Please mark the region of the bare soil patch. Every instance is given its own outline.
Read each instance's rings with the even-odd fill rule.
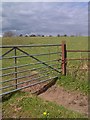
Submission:
[[[59,87],[55,85],[50,88],[45,92],[39,95],[39,97],[45,100],[49,101],[54,102],[67,108],[78,112],[82,113],[86,115],[88,115],[88,97],[84,95],[83,94],[76,91],[70,92],[72,91],[66,90],[62,87]]]
[[[55,85],[54,85],[56,81],[56,80],[52,81],[51,81],[35,85],[36,86],[29,87],[25,89],[21,90],[23,91],[26,92],[30,92],[33,93],[34,91],[37,96],[41,98],[48,101],[54,102],[67,108],[81,113],[87,115],[88,115],[88,96],[85,95],[77,91],[73,91],[65,90],[65,88]],[[18,86],[20,87],[26,86],[32,84],[39,81],[36,80],[34,81],[30,81],[32,82],[25,83],[21,85]],[[29,79],[37,78],[39,76],[35,75],[30,78]]]
[[[30,80],[31,80],[31,81],[18,85],[19,88],[27,86],[33,84],[37,83],[38,82],[42,80],[36,78],[40,77],[39,76],[38,72],[36,71],[34,71],[30,74],[33,76],[27,78]],[[29,92],[33,93],[42,89],[42,87],[49,83],[51,81],[47,81],[36,85],[31,86],[24,89],[21,90],[25,92]],[[25,79],[25,81],[26,81],[26,80]],[[28,81],[28,80],[27,79],[27,81]]]

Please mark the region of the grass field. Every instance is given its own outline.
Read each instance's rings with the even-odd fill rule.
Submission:
[[[37,44],[60,44],[63,42],[61,41],[66,41],[67,47],[67,49],[71,49],[72,51],[72,49],[77,50],[83,49],[84,50],[88,50],[88,37],[16,37],[12,38],[3,38],[2,44],[5,45],[22,45]],[[68,53],[68,57],[71,58],[78,58],[85,57],[89,54],[85,53],[73,53],[75,54],[71,53]],[[41,52],[40,49],[39,49],[33,48],[35,49],[30,50],[36,53],[36,49],[38,54],[38,52]],[[51,46],[50,51],[54,52],[53,51],[53,48]],[[49,50],[47,49],[42,51],[43,52],[43,51],[45,52]],[[30,49],[27,50],[26,48],[25,50],[29,51]],[[76,64],[79,63],[75,61]],[[54,50],[55,52],[55,49]]]
[[[32,94],[19,92],[17,93],[11,97],[8,101],[3,102],[3,107],[2,105],[3,111],[3,117],[6,118],[16,118],[14,117],[19,118],[46,118],[44,119],[49,118],[85,118],[85,116],[80,114],[81,113],[75,112],[74,112],[65,108],[62,106],[60,106],[54,103],[46,101],[44,101],[41,99],[35,96],[30,95]],[[42,113],[46,112],[47,114],[45,115]]]
[[[12,116],[15,111],[15,109],[12,109],[12,113],[9,112],[9,109],[11,109],[13,105],[17,104],[16,105],[16,109],[19,109],[20,112],[14,114],[14,116],[21,117],[19,116],[26,117],[46,117],[42,115],[44,111],[48,111],[50,113],[49,116],[50,117],[54,117],[72,118],[76,118],[83,117],[83,115],[81,115],[78,113],[73,112],[64,108],[65,107],[55,105],[54,103],[46,102],[41,100],[36,97],[22,98],[23,97],[27,96],[27,94],[25,93],[17,93],[11,98],[7,101],[3,102],[3,116],[6,117],[12,117]],[[63,40],[66,41],[67,49],[74,50],[88,50],[88,37],[14,37],[12,38],[3,38],[2,41],[2,45],[20,45],[39,44],[61,44]],[[89,88],[88,83],[88,73],[87,71],[83,71],[85,72],[79,70],[82,66],[87,65],[87,61],[69,61],[67,65],[67,67],[71,68],[73,69],[69,70],[68,69],[67,76],[62,76],[59,80],[58,78],[57,84],[61,86],[65,87],[65,89],[70,89],[71,91],[74,90],[74,91],[77,90],[87,95],[88,93]],[[44,53],[61,51],[61,48],[59,47],[50,47],[46,48],[23,48],[23,50],[24,50],[31,54],[35,54]],[[84,58],[88,57],[88,54],[86,53],[69,53],[68,56],[68,58]],[[36,57],[39,59],[43,61],[46,61],[54,59],[58,59],[61,57],[59,53],[58,55],[47,56]],[[18,59],[18,65],[19,65],[31,63],[35,63],[37,61],[30,59],[32,58],[26,57],[28,58]],[[6,60],[3,60],[2,65],[4,67],[13,66],[13,60],[9,59],[7,63]],[[62,64],[57,62],[56,68],[60,69],[60,65]],[[30,108],[26,105],[30,99],[31,102],[30,107]],[[13,79],[14,75],[6,77],[2,80],[6,79],[10,79],[11,76]],[[32,66],[31,68],[39,67],[41,65],[36,65],[38,66]],[[28,75],[30,73],[26,73],[24,74],[20,74],[20,76],[24,75]],[[26,68],[18,69],[19,70],[25,69],[29,69],[27,66]],[[19,102],[15,101],[20,98],[24,100],[19,100]],[[9,54],[10,56],[14,54],[14,52],[12,52]],[[7,70],[6,73],[10,72],[14,72],[12,70],[10,71]],[[18,52],[17,55],[22,55],[22,53]],[[2,51],[3,54],[4,52],[9,49],[7,49]],[[37,106],[36,107],[34,110],[33,106]],[[18,108],[21,108],[22,106],[22,111]],[[8,108],[5,110],[6,106]],[[48,64],[52,64],[51,62]],[[41,72],[43,70],[42,68]],[[3,71],[2,71],[3,73],[5,72]],[[55,75],[57,75],[56,72]],[[50,70],[49,68],[48,71]],[[54,108],[53,110],[51,109]],[[6,57],[8,57],[7,55]],[[54,63],[55,65],[55,62]],[[40,109],[37,109],[38,108]],[[32,114],[29,114],[30,113]]]
[[[67,49],[72,50],[88,50],[88,37],[15,37],[13,38],[3,38],[2,43],[4,45],[21,45],[38,44],[61,44],[63,40],[66,41]],[[86,65],[87,65],[87,61],[69,61],[67,64],[67,68],[72,68],[69,70],[67,70],[67,74],[68,73],[64,81],[63,80],[59,82],[61,86],[62,85],[67,86],[74,89],[75,87],[75,90],[78,89],[83,92],[87,94],[88,92],[88,72],[84,70],[82,71],[81,71],[78,69]],[[28,53],[33,54],[45,53],[61,51],[61,47],[48,47],[46,48],[24,48],[22,49],[28,52]],[[35,56],[39,59],[43,61],[53,60],[54,59],[58,59],[60,58],[60,54],[55,54],[57,55],[45,56]],[[87,58],[88,56],[88,54],[86,53],[68,53],[68,58]],[[28,58],[18,59],[18,65],[27,64],[31,62],[35,62],[37,61],[33,60],[29,57],[26,57]],[[4,62],[7,60],[3,60],[3,67],[13,66],[13,59],[9,59],[9,61],[8,62]],[[58,65],[60,68],[61,63],[55,62],[51,63],[48,64],[57,64],[56,68]],[[14,55],[14,52],[12,52],[7,56],[11,55]],[[21,55],[23,54],[19,52],[16,54]],[[34,67],[39,67],[40,65],[39,63],[39,66],[31,66]],[[3,54],[5,51],[6,50],[3,50]],[[76,83],[75,79],[76,80],[77,78],[77,83]],[[70,87],[69,84],[69,82],[67,81],[70,81]],[[28,69],[28,67],[25,68]],[[71,85],[72,82],[73,85]],[[73,86],[75,86],[76,84],[76,87]],[[58,69],[60,69],[59,67]],[[21,70],[20,68],[19,70]],[[22,75],[21,73],[20,75]],[[68,76],[69,74],[69,78]],[[70,80],[71,78],[71,82]],[[4,71],[3,72],[4,74]],[[63,78],[64,80],[64,77]],[[67,77],[67,80],[66,78]],[[64,82],[65,81],[65,84]],[[75,82],[75,85],[74,84]]]

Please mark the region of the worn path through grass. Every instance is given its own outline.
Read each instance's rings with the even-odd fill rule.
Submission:
[[[3,102],[3,118],[46,118],[46,117],[47,115],[47,119],[48,118],[84,118],[85,116],[77,112],[74,112],[65,108],[62,106],[56,104],[52,102],[49,102],[44,100],[44,101],[41,99],[28,93],[20,92],[16,93],[10,98],[10,99]],[[47,114],[45,117],[45,115],[43,115],[44,112],[48,113]]]

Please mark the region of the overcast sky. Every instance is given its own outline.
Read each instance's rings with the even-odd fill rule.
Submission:
[[[22,33],[23,34],[33,34],[31,33],[39,34],[43,34],[47,35],[49,34],[54,35],[61,34],[61,35],[65,34],[72,35],[70,34],[79,35],[77,34],[83,35],[87,35],[88,33],[88,2],[3,2],[2,7],[2,32],[3,32],[11,30],[17,33],[18,34]]]

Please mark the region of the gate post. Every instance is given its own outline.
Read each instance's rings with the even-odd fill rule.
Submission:
[[[66,75],[66,45],[65,41],[62,41],[62,75]]]
[[[17,49],[18,48],[14,47],[15,55],[15,60],[14,58],[15,66],[17,66],[17,58],[16,57],[17,53]],[[16,90],[17,88],[17,67],[15,67],[15,72],[16,84]]]

